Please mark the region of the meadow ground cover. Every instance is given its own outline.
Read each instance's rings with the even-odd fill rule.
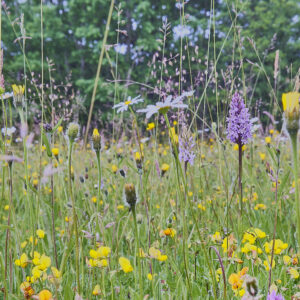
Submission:
[[[297,57],[298,8],[293,0],[275,1],[211,1],[209,6],[182,0],[155,7],[159,1],[107,1],[102,0],[42,1],[38,3],[12,0],[16,5],[1,0],[0,16],[0,299],[75,300],[92,299],[218,299],[267,300],[300,299],[300,234],[299,161],[300,84]],[[66,70],[76,75],[63,80]],[[153,14],[157,14],[160,28],[156,28]],[[46,57],[46,53],[57,58],[57,63]],[[168,23],[168,13],[174,19]]]
[[[27,133],[26,122],[22,123],[19,136],[11,129],[1,140],[7,154],[1,156],[2,164],[1,191],[3,201],[1,211],[1,275],[2,297],[17,299],[23,296],[27,299],[72,299],[77,293],[77,299],[108,298],[158,299],[177,298],[211,299],[255,299],[266,298],[269,290],[268,299],[299,298],[299,248],[295,192],[297,185],[293,175],[292,153],[288,133],[271,129],[266,137],[255,133],[254,124],[238,93],[233,96],[228,122],[228,136],[235,144],[228,139],[221,140],[214,127],[201,139],[175,120],[170,122],[167,114],[173,109],[187,109],[186,103],[194,92],[189,92],[147,109],[137,109],[136,105],[142,106],[142,99],[134,101],[129,100],[118,106],[131,111],[132,115],[152,111],[165,117],[165,126],[149,122],[143,134],[133,117],[133,136],[122,136],[118,141],[106,139],[105,144],[98,130],[94,129],[86,149],[82,145],[79,124],[71,123],[64,129],[59,122],[53,127],[46,123],[41,129],[42,143],[35,143],[32,134]],[[299,121],[299,93],[283,94],[287,129]],[[14,103],[20,114],[20,120],[24,120],[22,106],[18,106],[18,101],[23,102],[24,88],[13,85]],[[243,174],[239,173],[242,154]],[[23,147],[15,142],[16,138],[23,142]]]

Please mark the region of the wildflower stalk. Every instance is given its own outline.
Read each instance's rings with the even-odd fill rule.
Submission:
[[[3,116],[4,114],[3,118],[5,121],[5,127],[7,131],[7,117],[6,108],[3,97],[1,95],[2,108]],[[4,135],[3,146],[3,153],[5,153],[6,149],[6,131]],[[5,180],[5,169],[6,168],[2,167],[2,182],[6,181]],[[4,198],[5,186],[6,185],[2,184],[2,190],[1,197],[2,201]],[[2,134],[1,137],[2,139]]]
[[[12,198],[13,193],[12,174],[12,162],[9,162],[9,206],[8,217],[6,234],[5,247],[5,279],[4,277],[5,285],[5,290],[4,299],[6,299],[8,287],[7,289],[7,283],[8,263],[8,253],[10,238],[10,224],[12,205],[13,205]],[[10,289],[11,287],[11,279],[12,274],[10,274],[9,287]]]
[[[243,215],[243,195],[242,178],[242,170],[243,172],[242,165],[242,159],[243,155],[242,150],[243,152],[242,147],[243,147],[242,143],[239,143],[238,146],[238,161],[239,165],[238,174],[238,180],[240,196],[240,211],[239,215],[241,219],[242,215]]]
[[[72,188],[72,184],[71,163],[71,158],[74,141],[73,139],[70,139],[69,147],[68,160],[68,173],[69,177],[68,179],[69,191],[72,203],[73,221],[75,233],[75,258],[76,276],[76,280],[77,284],[78,294],[80,294],[80,290],[79,269],[79,239],[78,235],[77,218],[75,206],[75,201]],[[72,235],[72,231],[70,234]]]
[[[111,0],[111,2],[107,20],[106,26],[102,43],[101,53],[100,54],[98,64],[93,90],[88,119],[85,136],[84,139],[84,146],[86,146],[89,129],[91,120],[91,117],[95,100],[98,85],[103,59],[106,47],[106,43],[109,31],[111,19],[114,7],[115,0]]]
[[[201,245],[205,259],[206,262],[208,266],[212,282],[214,298],[217,299],[217,285],[215,275],[211,261],[208,255],[207,249],[205,247],[205,243],[200,232],[199,225],[198,227],[198,222],[194,213],[193,206],[189,197],[187,197],[189,204],[190,209],[191,207],[191,212],[194,224],[195,224],[198,235],[201,242]],[[184,175],[183,176],[183,171],[179,162],[177,149],[175,146],[175,163],[177,160],[178,166],[178,168],[183,179],[184,189],[185,189],[185,193],[187,193],[187,186]],[[167,126],[170,132],[171,127],[166,113],[163,113],[164,117],[166,121]],[[179,173],[177,176],[179,181]]]
[[[96,153],[97,161],[98,177],[98,203],[100,202],[101,192],[101,165],[100,150],[97,150]]]
[[[296,203],[297,223],[297,227],[298,243],[298,247],[300,247],[300,205],[299,192],[298,173],[298,163],[297,148],[298,150],[297,143],[297,133],[298,131],[294,132],[296,133],[292,133],[290,132],[291,143],[292,147],[293,161],[293,172],[295,183],[295,199]]]
[[[273,234],[273,242],[272,247],[270,264],[269,271],[269,276],[268,293],[270,293],[270,289],[272,276],[272,268],[274,257],[275,242],[277,225],[278,209],[278,179],[279,175],[280,157],[280,153],[281,152],[277,151],[277,168],[275,186],[275,216]]]
[[[136,239],[135,237],[136,243],[136,249],[135,254],[137,251],[137,258],[136,256],[138,267],[139,284],[140,290],[140,299],[142,300],[143,298],[143,284],[142,271],[140,257],[140,252],[139,239],[139,235],[136,218],[136,208],[134,204],[131,209],[132,209],[132,211],[134,222],[134,227],[135,233]]]
[[[63,256],[61,262],[60,267],[60,271],[63,275],[64,270],[67,260],[68,257],[70,253],[73,246],[73,242],[72,235],[74,228],[74,221],[71,226],[70,233],[70,237],[69,242],[66,248],[65,248]]]
[[[52,236],[54,249],[54,253],[56,268],[58,268],[58,264],[57,251],[55,235],[55,220],[54,203],[54,177],[52,173],[51,176],[51,213],[52,231]]]
[[[186,191],[185,189],[185,193],[184,197],[184,201],[181,206],[182,213],[183,231],[183,254],[185,270],[188,289],[188,293],[190,294],[190,283],[188,271],[187,260],[187,255],[186,257],[187,250],[187,246],[186,242],[187,238],[186,239],[187,234],[186,221],[186,212],[185,214],[186,206]],[[166,113],[164,113],[164,117],[168,127],[172,144],[172,147],[174,152],[174,156],[176,167],[176,171],[178,184],[179,190],[181,185],[180,182],[179,168],[181,168],[181,167],[178,156],[178,151],[173,134],[171,130],[171,127]],[[181,173],[182,176],[185,183],[184,175]]]

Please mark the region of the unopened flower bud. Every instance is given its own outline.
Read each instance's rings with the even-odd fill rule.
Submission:
[[[23,108],[24,104],[24,93],[25,89],[24,86],[18,85],[20,86],[15,85],[12,85],[13,93],[13,101],[15,108]]]
[[[72,142],[77,138],[79,131],[79,125],[76,123],[70,123],[67,131],[67,134],[71,142],[72,140]]]
[[[137,202],[137,197],[134,184],[125,184],[124,190],[125,196],[125,204],[130,207],[130,210],[135,207],[135,206]]]
[[[47,123],[43,124],[43,125],[45,132],[51,132],[52,130],[52,128],[51,124]]]
[[[300,93],[296,92],[292,92],[288,93],[284,93],[282,96],[282,101],[285,118],[286,124],[286,128],[288,132],[291,136],[296,136],[299,129],[299,122],[300,112],[299,105]]]
[[[143,155],[140,154],[140,152],[136,152],[135,155],[135,160],[137,168],[139,171],[143,169],[142,168]]]
[[[101,137],[99,133],[98,129],[95,128],[93,131],[92,139],[93,145],[94,150],[97,152],[101,150]]]

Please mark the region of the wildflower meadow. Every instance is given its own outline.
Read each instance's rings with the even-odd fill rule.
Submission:
[[[0,241],[0,299],[78,300],[95,299],[216,299],[269,300],[300,299],[300,267],[299,128],[300,124],[299,3],[293,0],[255,1],[135,1],[74,0],[66,1],[11,1],[1,1],[0,10]]]

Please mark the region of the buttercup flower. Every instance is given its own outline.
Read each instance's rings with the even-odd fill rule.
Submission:
[[[153,123],[148,123],[146,130],[149,131],[155,128],[155,123],[151,122]]]

